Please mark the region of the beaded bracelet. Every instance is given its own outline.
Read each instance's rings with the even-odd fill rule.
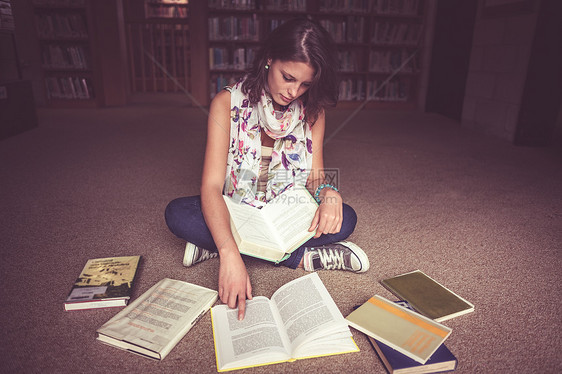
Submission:
[[[320,205],[321,201],[319,195],[322,189],[327,188],[329,188],[337,192],[339,192],[339,190],[334,186],[330,184],[322,184],[318,186],[314,194],[314,198]]]

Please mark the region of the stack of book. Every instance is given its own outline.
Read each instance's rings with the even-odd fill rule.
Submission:
[[[470,303],[417,269],[412,272],[380,281],[386,288],[403,300],[396,302],[392,302],[380,296],[376,295],[355,309],[346,319],[349,325],[366,334],[387,370],[392,374],[421,373],[431,373],[455,370],[458,360],[443,343],[453,331],[439,322],[474,311],[474,305]]]

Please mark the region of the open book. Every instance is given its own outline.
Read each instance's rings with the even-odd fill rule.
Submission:
[[[316,202],[304,186],[295,186],[288,189],[277,197],[261,207],[255,207],[245,204],[238,204],[227,196],[223,196],[230,214],[231,222],[231,229],[235,240],[241,253],[274,262],[278,262],[282,260],[289,254],[315,235],[315,231],[309,232],[308,230],[318,206]]]
[[[255,297],[248,301],[244,321],[237,321],[238,311],[225,305],[214,306],[211,311],[217,366],[218,372],[290,361],[298,359],[360,351],[353,340],[351,332],[338,308],[317,274],[312,273],[285,284],[275,292],[271,298]]]
[[[182,281],[165,278],[158,282],[142,295],[112,318],[97,330],[97,339],[101,342],[151,358],[162,360],[200,318],[205,314],[218,298],[217,291]]]

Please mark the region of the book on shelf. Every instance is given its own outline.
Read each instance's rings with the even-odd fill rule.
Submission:
[[[442,285],[418,269],[414,271],[382,280],[381,284],[399,298],[407,301],[415,310],[423,315],[436,321],[441,322],[474,311],[474,305]]]
[[[419,71],[417,59],[411,56],[417,52],[405,49],[391,49],[389,50],[371,50],[369,53],[369,72],[391,73],[399,69],[404,73],[413,73]],[[404,62],[408,61],[408,63]]]
[[[130,298],[141,256],[124,256],[120,257],[113,257],[93,259],[88,259],[79,276],[74,283],[64,303],[65,311],[88,309],[111,307],[118,307],[127,305]]]
[[[208,9],[226,9],[247,10],[254,10],[256,5],[256,0],[208,0]]]
[[[208,19],[209,41],[214,41],[227,40],[231,41],[235,40],[248,41],[259,41],[259,20],[255,14],[251,16],[242,16],[209,17]]]
[[[366,86],[368,100],[379,101],[408,101],[410,96],[411,86],[409,77],[402,77],[396,76],[390,80],[386,79],[375,79],[367,81]]]
[[[47,68],[62,69],[88,69],[88,64],[86,54],[82,46],[64,46],[53,44],[42,46],[42,55],[43,67]]]
[[[55,14],[46,13],[36,14],[36,26],[38,34],[40,38],[50,38],[73,39],[82,39],[88,37],[88,31],[86,22],[84,15],[77,13]]]
[[[255,48],[236,48],[232,50],[225,47],[213,47],[209,49],[209,66],[211,70],[226,70],[230,69],[243,70],[249,68],[254,58],[255,52]]]
[[[58,7],[84,7],[86,4],[86,0],[33,0],[33,5],[37,6]]]
[[[383,21],[373,23],[371,30],[371,43],[377,44],[404,45],[415,45],[419,42],[422,30],[420,24],[399,23]]]
[[[419,0],[392,0],[388,1],[379,1],[369,2],[369,12],[376,14],[385,15],[405,15],[414,16],[418,14]]]
[[[257,207],[246,204],[237,204],[231,197],[223,196],[230,214],[231,229],[235,240],[241,253],[274,262],[279,262],[315,235],[315,231],[307,231],[318,207],[317,203],[304,186],[297,185],[291,187],[267,203]]]
[[[98,340],[103,343],[150,358],[160,360],[164,359],[168,354],[215,302],[218,297],[218,292],[214,290],[183,281],[165,278],[157,283],[103,325],[96,331]]]
[[[71,76],[63,77],[56,77],[45,77],[46,90],[48,99],[55,99],[74,100],[78,99],[83,100],[93,99],[93,93],[91,85],[88,79],[84,77],[69,77]]]
[[[188,16],[187,0],[183,1],[173,1],[151,2],[145,3],[145,14],[146,18],[187,18]]]
[[[278,11],[301,12],[306,12],[306,0],[293,0],[289,1],[283,0],[260,0],[261,9],[268,11]]]
[[[451,329],[443,325],[380,296],[376,295],[345,317],[350,326],[387,345],[418,362],[424,364],[451,333]]]
[[[218,372],[291,361],[308,358],[355,352],[359,351],[345,320],[317,273],[312,273],[287,283],[278,289],[270,299],[260,296],[246,301],[246,312],[244,320],[238,321],[238,309],[231,309],[226,305],[219,305],[211,308],[211,315]]]
[[[0,30],[14,31],[15,27],[13,14],[10,1],[8,0],[0,0]]]

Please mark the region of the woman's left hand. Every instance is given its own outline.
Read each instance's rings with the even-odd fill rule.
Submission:
[[[331,234],[338,233],[341,229],[343,218],[343,209],[342,207],[343,201],[340,194],[334,190],[325,187],[321,192],[321,202],[310,225],[309,231],[313,231],[316,227],[316,233],[314,238],[317,238],[323,234]]]

